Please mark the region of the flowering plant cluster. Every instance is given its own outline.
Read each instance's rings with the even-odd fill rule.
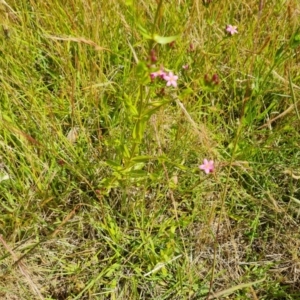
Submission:
[[[153,81],[157,78],[161,79],[166,81],[166,86],[170,86],[177,87],[178,76],[171,71],[167,73],[162,66],[158,71],[150,73],[151,80]],[[213,173],[215,169],[214,162],[213,160],[209,160],[205,158],[203,161],[203,164],[199,165],[199,169],[203,171],[207,174]],[[214,73],[210,79],[209,74],[205,74],[204,79],[204,84],[211,87],[219,85],[220,81],[218,74]],[[232,36],[238,33],[237,27],[229,24],[225,29],[227,34]],[[152,64],[157,62],[157,57],[156,53],[153,48],[150,52],[150,63]],[[181,67],[185,70],[189,70],[189,66],[190,65],[186,64]],[[169,43],[170,48],[174,48],[175,42]],[[194,50],[193,44],[190,44],[190,51]],[[210,3],[210,1],[207,2]]]
[[[159,70],[151,73],[150,76],[152,80],[158,77],[166,81],[168,83],[165,85],[170,86],[177,87],[177,84],[178,76],[173,74],[171,71],[167,73],[162,69]]]

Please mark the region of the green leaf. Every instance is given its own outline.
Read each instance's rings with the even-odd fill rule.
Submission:
[[[124,99],[123,97],[124,102],[127,112],[128,113],[134,116],[137,116],[138,114],[138,112],[136,108],[133,104],[130,97],[126,94],[124,94]]]
[[[125,5],[128,6],[132,6],[133,4],[133,0],[125,0]]]
[[[138,162],[147,162],[152,159],[154,158],[151,156],[135,156],[137,157],[133,157],[131,160],[131,161]]]
[[[138,140],[140,141],[141,139],[139,134],[140,130],[140,121],[138,120],[135,125],[133,131],[132,136],[134,140]]]
[[[107,160],[106,163],[107,165],[114,168],[119,167],[121,167],[120,164],[115,161],[109,160]]]
[[[148,121],[153,114],[158,110],[159,110],[160,107],[156,107],[148,109],[143,113],[142,118],[143,120]]]
[[[138,27],[140,31],[140,32],[143,36],[144,38],[148,39],[152,39],[151,34],[148,33],[146,29],[139,24],[138,23]]]
[[[293,34],[290,41],[290,46],[293,50],[294,49],[300,46],[300,32],[297,32]]]
[[[136,77],[139,81],[141,84],[145,84],[149,82],[150,82],[150,80],[149,71],[147,66],[145,62],[139,61],[136,67]]]
[[[143,112],[142,119],[148,121],[151,116],[158,110],[160,109],[160,107],[166,104],[168,104],[171,102],[169,101],[155,101],[150,103],[148,108]]]
[[[165,104],[169,104],[170,102],[170,100],[166,100],[168,101],[154,101],[150,103],[150,105],[155,107],[159,107]]]
[[[133,134],[133,139],[134,139],[139,142],[143,141],[142,140],[146,125],[147,121],[147,120],[142,119],[144,120],[138,120],[135,125],[134,127]]]
[[[131,178],[135,178],[146,177],[148,175],[147,171],[141,170],[133,170],[131,171],[130,171],[129,175]]]
[[[166,37],[160,36],[156,34],[153,35],[153,40],[159,44],[168,44],[176,40],[180,35]]]
[[[183,165],[179,163],[177,163],[168,159],[165,155],[162,155],[157,158],[160,163],[165,162],[169,163],[169,164],[173,165],[182,170],[187,170],[188,168]]]
[[[277,62],[282,59],[284,54],[286,51],[286,45],[284,44],[278,49],[277,50],[275,54],[275,62]]]
[[[123,145],[120,145],[120,148],[122,152],[123,157],[128,158],[130,157],[130,154],[128,148],[125,144],[121,144]]]
[[[13,123],[13,121],[9,116],[4,113],[1,112],[0,119],[2,119],[2,118],[6,121],[12,123]]]

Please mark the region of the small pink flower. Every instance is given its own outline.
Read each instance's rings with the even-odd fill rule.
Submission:
[[[174,75],[173,72],[169,72],[169,74],[168,75],[164,75],[163,79],[164,77],[164,80],[168,81],[167,82],[167,86],[171,86],[171,85],[175,87],[177,87],[177,84],[178,76]]]
[[[154,80],[157,76],[157,72],[153,72],[149,74],[151,75],[150,76],[151,80]]]
[[[204,159],[203,164],[198,167],[205,172],[207,174],[212,173],[214,170],[214,161],[212,160],[208,161],[207,159]]]
[[[237,28],[237,26],[228,25],[226,26],[226,30],[229,34],[233,35],[238,33]]]
[[[162,78],[163,80],[166,75],[166,72],[163,71],[163,69],[161,69],[156,72],[158,77]]]
[[[187,64],[186,64],[181,67],[185,70],[189,69],[189,65]]]
[[[164,69],[161,69],[155,72],[152,72],[150,75],[150,76],[152,80],[157,77],[164,78],[164,76],[167,74],[162,70]]]

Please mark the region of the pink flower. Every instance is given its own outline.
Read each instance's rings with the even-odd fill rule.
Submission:
[[[156,72],[158,77],[162,78],[163,80],[166,75],[166,72],[163,71],[163,69],[161,69]]]
[[[208,161],[207,159],[204,159],[203,164],[198,167],[205,172],[207,174],[208,174],[214,171],[214,161],[212,160]]]
[[[153,80],[157,77],[157,73],[156,72],[152,72],[151,74],[150,72],[150,76],[151,80]]]
[[[238,33],[237,28],[237,26],[228,25],[226,26],[226,30],[229,34],[233,35],[237,33]]]
[[[150,76],[152,80],[157,77],[164,78],[164,76],[167,74],[162,70],[164,69],[161,69],[155,72],[152,72],[150,75]]]
[[[167,86],[169,86],[174,85],[172,86],[177,87],[177,84],[178,76],[174,75],[173,72],[169,72],[169,74],[168,75],[164,75],[163,79],[164,77],[164,80],[168,81],[167,82]]]
[[[189,69],[189,65],[187,64],[186,64],[181,67],[185,70]]]

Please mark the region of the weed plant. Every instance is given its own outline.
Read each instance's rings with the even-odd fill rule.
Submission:
[[[1,2],[0,75],[0,299],[233,299],[300,299],[300,118],[299,114],[300,78],[300,4],[298,0],[247,0],[237,1],[199,0],[157,1],[129,0],[81,0],[52,1],[9,0]]]

